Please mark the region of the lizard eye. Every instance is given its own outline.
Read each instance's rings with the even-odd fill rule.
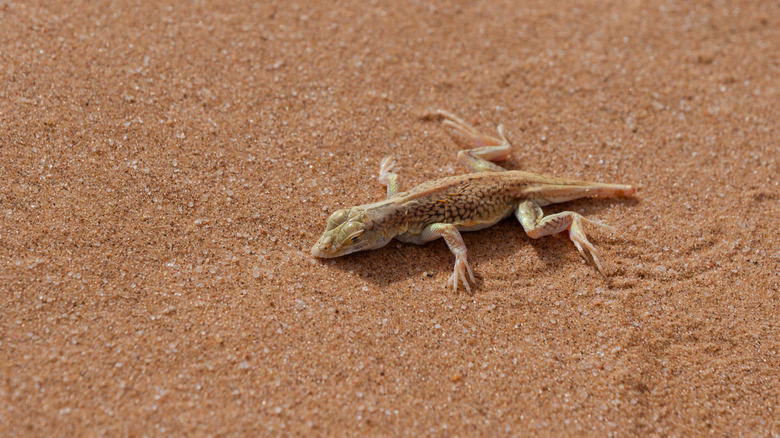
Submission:
[[[357,222],[350,221],[343,225],[342,233],[343,232],[342,236],[344,236],[342,242],[346,242],[355,243],[360,239],[364,232],[365,228],[362,224]]]

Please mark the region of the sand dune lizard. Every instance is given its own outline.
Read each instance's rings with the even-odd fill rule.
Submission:
[[[534,239],[568,230],[570,238],[583,257],[587,260],[586,251],[590,254],[599,271],[604,275],[604,270],[595,247],[589,242],[582,228],[583,222],[614,230],[613,228],[570,211],[544,216],[541,207],[586,197],[612,197],[633,195],[637,190],[629,185],[611,184],[570,180],[505,169],[491,162],[505,159],[511,152],[511,145],[505,136],[503,125],[498,127],[498,138],[483,134],[453,114],[439,110],[435,115],[445,120],[444,124],[469,138],[478,147],[458,152],[458,161],[470,169],[473,173],[448,177],[423,183],[409,190],[401,192],[394,158],[388,157],[382,161],[378,180],[387,187],[387,200],[343,209],[332,214],[328,220],[325,231],[311,251],[314,256],[322,258],[336,257],[359,251],[380,248],[394,238],[403,242],[422,244],[443,237],[456,259],[453,273],[447,282],[456,292],[460,278],[469,293],[471,289],[466,274],[473,284],[475,280],[467,259],[467,250],[459,231],[471,231],[487,228],[514,213],[528,235]]]

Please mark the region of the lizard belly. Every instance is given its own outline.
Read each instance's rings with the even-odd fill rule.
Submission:
[[[487,228],[493,225],[510,216],[512,212],[512,208],[506,210],[503,214],[485,222],[473,223],[474,222],[456,223],[454,224],[458,230],[463,231],[475,231]]]

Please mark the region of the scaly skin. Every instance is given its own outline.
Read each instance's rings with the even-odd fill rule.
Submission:
[[[521,171],[509,171],[491,162],[505,159],[511,151],[511,146],[505,136],[501,125],[498,129],[500,139],[482,134],[454,115],[444,111],[438,111],[436,115],[445,119],[444,123],[466,136],[479,147],[458,152],[458,160],[476,173],[448,177],[424,183],[401,193],[398,177],[393,171],[395,163],[391,157],[383,159],[378,181],[387,186],[387,200],[336,211],[329,219],[324,233],[311,251],[314,256],[325,258],[337,257],[354,252],[382,247],[394,238],[401,241],[420,244],[443,237],[456,258],[455,269],[448,281],[456,291],[460,279],[467,291],[471,291],[466,273],[473,284],[474,278],[467,261],[467,251],[459,231],[472,231],[488,227],[514,213],[530,237],[537,238],[566,230],[580,253],[587,259],[586,252],[590,253],[600,272],[605,274],[598,255],[582,230],[582,222],[612,228],[572,212],[565,212],[543,217],[541,206],[587,197],[632,196],[636,190],[633,186],[569,180],[539,175]]]

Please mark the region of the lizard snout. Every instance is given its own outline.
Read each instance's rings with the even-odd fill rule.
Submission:
[[[311,254],[316,257],[323,258],[327,258],[332,257],[331,251],[332,247],[332,236],[324,236],[311,248]]]

